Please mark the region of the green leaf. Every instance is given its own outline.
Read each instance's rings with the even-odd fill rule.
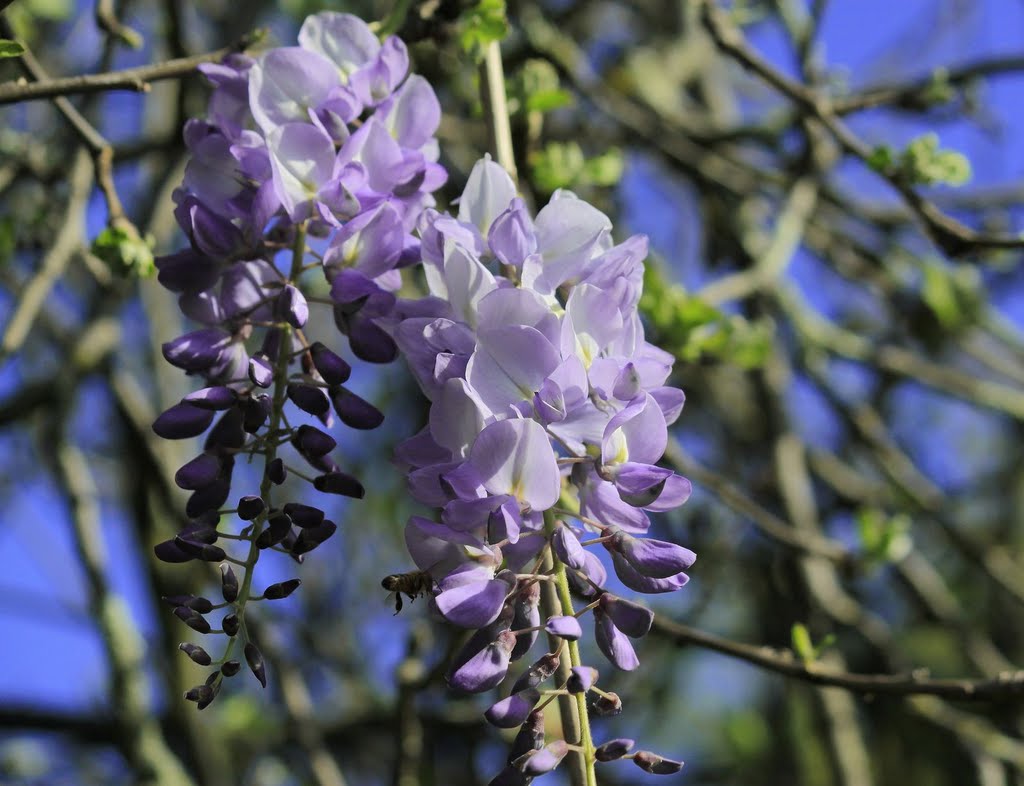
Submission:
[[[983,307],[984,297],[979,273],[975,268],[965,265],[951,267],[938,260],[925,260],[924,267],[921,294],[922,299],[942,326],[951,332],[960,330],[976,322]]]
[[[151,238],[143,239],[135,233],[120,228],[108,227],[97,236],[92,245],[92,253],[105,262],[115,275],[126,278],[131,277],[147,278],[155,272],[155,266]]]
[[[526,107],[528,111],[545,113],[568,106],[572,103],[573,97],[569,92],[560,88],[553,89],[536,92],[529,94],[526,99]]]
[[[505,0],[480,0],[465,10],[459,17],[457,26],[460,43],[464,51],[478,59],[482,56],[484,48],[492,42],[501,40],[508,34],[508,24],[506,16]]]
[[[800,659],[806,663],[813,662],[816,658],[817,653],[808,630],[802,623],[794,623],[791,629],[791,645],[794,652]]]
[[[897,562],[905,556],[912,547],[912,541],[909,534],[911,525],[910,518],[902,514],[890,516],[875,507],[858,510],[855,519],[861,544],[868,562],[883,563]]]
[[[25,51],[23,46],[17,41],[6,39],[0,39],[0,58],[9,58],[21,56]]]
[[[880,173],[885,173],[892,167],[894,160],[893,152],[891,148],[884,145],[874,147],[867,161],[868,166]]]
[[[912,140],[900,157],[898,164],[903,175],[912,182],[927,185],[945,184],[955,186],[964,185],[972,176],[970,161],[960,152],[940,148],[938,135],[931,131]]]

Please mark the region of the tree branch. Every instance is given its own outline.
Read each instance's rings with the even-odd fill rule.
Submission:
[[[261,30],[244,36],[232,45],[204,54],[174,59],[158,63],[105,73],[82,75],[29,82],[18,80],[0,84],[0,105],[70,95],[120,90],[148,92],[152,82],[183,77],[195,71],[199,65],[209,62],[216,62],[233,53],[242,51],[258,43],[263,37]]]

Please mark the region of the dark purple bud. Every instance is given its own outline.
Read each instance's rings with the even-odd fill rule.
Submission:
[[[324,456],[335,448],[337,443],[330,435],[314,427],[307,425],[300,425],[292,442],[298,451],[308,457],[315,457]]]
[[[246,433],[255,434],[263,425],[267,421],[272,404],[270,397],[264,393],[244,400],[241,405],[242,417],[242,428]]]
[[[174,479],[179,488],[190,490],[196,490],[206,487],[216,480],[221,471],[221,463],[218,457],[204,453],[185,464],[176,473]]]
[[[196,558],[190,553],[185,551],[178,546],[174,539],[169,539],[154,546],[154,554],[161,561],[174,564],[178,564],[188,562]]]
[[[297,407],[310,414],[318,417],[322,417],[327,414],[330,408],[330,401],[323,389],[305,384],[292,383],[287,386],[287,396]]]
[[[238,517],[246,521],[251,521],[261,514],[265,508],[265,502],[260,496],[254,495],[249,495],[241,497],[237,506]]]
[[[318,508],[298,503],[286,503],[283,508],[284,513],[291,517],[293,524],[301,528],[306,528],[319,526],[324,520],[324,512]]]
[[[334,472],[319,476],[314,479],[314,486],[318,491],[361,499],[364,495],[365,491],[361,483],[355,477],[343,472]]]
[[[572,667],[570,674],[566,682],[566,689],[572,694],[587,693],[598,679],[599,673],[595,668],[588,666],[580,666],[578,667]]]
[[[221,673],[226,677],[233,677],[239,672],[241,665],[239,661],[235,660],[230,660],[223,663],[220,669]]]
[[[276,458],[268,464],[266,471],[268,476],[272,483],[279,485],[283,484],[287,477],[287,471],[281,458]]]
[[[174,607],[184,606],[194,610],[202,614],[208,613],[213,610],[213,604],[208,598],[191,595],[177,595],[177,596],[162,597],[163,601]]]
[[[575,641],[582,637],[582,631],[578,619],[573,616],[556,616],[548,619],[545,624],[545,631],[549,634],[563,638],[571,641]]]
[[[540,586],[538,582],[533,582],[525,585],[517,591],[513,604],[514,615],[512,625],[514,630],[522,630],[540,627],[540,619],[539,603],[540,597]],[[534,644],[539,634],[538,629],[517,635],[517,642],[512,654],[511,660],[515,661],[527,654]]]
[[[190,521],[178,534],[192,541],[209,544],[215,543],[219,539],[219,534],[215,526],[219,520],[219,516],[215,512],[211,513],[205,513]]]
[[[617,553],[638,573],[649,578],[662,579],[673,577],[692,566],[696,558],[694,552],[676,544],[647,538],[636,538],[619,529],[611,528],[612,539],[604,544],[609,551]]]
[[[211,368],[220,360],[222,353],[231,342],[231,334],[217,328],[209,328],[191,332],[162,345],[163,356],[171,364],[188,372],[201,372]]]
[[[547,653],[534,663],[517,679],[511,691],[515,693],[531,688],[535,688],[550,677],[557,669],[561,659],[557,653]]]
[[[335,386],[344,384],[349,378],[351,374],[351,366],[343,359],[320,342],[314,342],[310,348],[312,360],[316,370],[328,385]]]
[[[190,248],[171,254],[157,257],[155,261],[158,272],[158,280],[165,288],[176,293],[201,291],[211,288],[218,281],[221,271],[221,267],[212,260]]]
[[[620,598],[609,593],[601,595],[599,608],[610,618],[617,628],[627,635],[633,638],[639,638],[644,636],[649,632],[654,620],[654,613],[642,605]]]
[[[211,451],[223,450],[230,451],[241,449],[245,445],[246,434],[243,428],[243,413],[239,407],[227,410],[210,432],[204,444],[204,450]]]
[[[187,655],[194,662],[202,666],[209,666],[212,662],[212,657],[200,646],[188,642],[184,642],[179,645],[179,649]]]
[[[292,555],[298,557],[314,549],[333,535],[338,526],[330,520],[325,520],[315,527],[301,529],[290,549]]]
[[[253,642],[246,642],[244,649],[245,658],[250,669],[265,690],[267,683],[265,663],[262,654]]]
[[[175,544],[184,552],[191,555],[194,558],[209,562],[218,562],[224,560],[226,555],[224,551],[221,547],[201,542],[193,539],[187,536],[180,535],[175,538]]]
[[[165,439],[184,439],[197,436],[205,431],[210,425],[213,419],[214,412],[185,403],[180,403],[171,407],[162,413],[152,425],[153,431],[159,436]]]
[[[266,528],[257,537],[255,541],[256,546],[261,549],[265,549],[275,545],[281,542],[289,532],[292,525],[291,519],[287,514],[279,513],[269,517]]]
[[[342,422],[352,428],[364,430],[369,430],[377,427],[384,421],[384,415],[375,407],[357,395],[344,388],[338,388],[332,392],[332,400],[335,411]]]
[[[226,602],[231,603],[237,599],[239,589],[239,585],[237,577],[232,567],[228,564],[222,564],[220,568],[222,579],[222,596]]]
[[[617,738],[608,741],[602,744],[595,749],[595,759],[599,762],[606,762],[620,759],[631,751],[635,744],[634,740],[626,738]]]
[[[568,567],[579,570],[585,570],[586,565],[584,548],[573,531],[564,525],[557,528],[552,536],[552,544],[559,559]]]
[[[608,692],[603,694],[593,693],[589,694],[592,698],[590,705],[591,710],[599,717],[608,717],[617,715],[621,713],[623,708],[621,700],[617,694],[613,692]]]
[[[510,764],[517,759],[532,750],[540,750],[544,745],[545,734],[544,713],[543,708],[532,711],[522,726],[511,746],[507,762]]]
[[[273,600],[285,598],[291,594],[301,585],[301,581],[296,578],[273,584],[268,586],[263,593],[263,597],[268,600]]]
[[[194,610],[184,606],[181,606],[174,609],[174,614],[187,625],[194,630],[200,633],[209,633],[211,629],[209,622],[200,614]]]
[[[481,649],[475,649],[479,642],[475,635],[457,656],[447,677],[448,684],[455,690],[471,693],[479,693],[495,687],[502,682],[507,672],[512,649],[515,645],[516,638],[509,630],[502,630],[493,641],[485,643]]]
[[[225,615],[222,621],[222,628],[228,637],[234,637],[238,632],[240,628],[240,622],[236,614]]]
[[[484,714],[486,721],[499,728],[514,728],[521,725],[527,718],[540,697],[540,693],[535,688],[531,688],[512,695],[493,704]]]
[[[237,394],[232,388],[224,386],[215,386],[201,389],[187,395],[183,401],[200,408],[217,411],[229,409],[237,402]]]
[[[221,476],[210,484],[193,492],[186,504],[185,513],[191,517],[196,517],[210,511],[216,511],[224,505],[230,494],[230,479]]]
[[[308,320],[309,310],[306,299],[301,292],[291,284],[287,284],[282,290],[278,300],[279,312],[287,322],[296,328],[302,328]]]
[[[684,765],[684,762],[670,760],[648,751],[639,751],[632,756],[633,763],[644,771],[653,774],[665,775],[670,774],[674,774],[680,771]]]
[[[248,375],[253,384],[264,389],[270,387],[273,381],[273,368],[267,358],[259,354],[256,354],[249,358]]]
[[[184,693],[184,700],[195,702],[202,708],[212,702],[215,697],[214,689],[209,685],[195,686]]]
[[[515,762],[525,775],[535,777],[550,772],[556,768],[569,751],[568,743],[563,740],[555,740],[537,751],[526,755],[523,760]]]
[[[282,335],[281,330],[275,328],[271,328],[266,331],[262,345],[259,354],[265,358],[273,365],[278,361],[280,352]]]

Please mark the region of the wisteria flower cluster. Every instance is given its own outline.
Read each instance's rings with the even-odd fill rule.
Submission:
[[[406,543],[416,566],[430,578],[432,605],[451,624],[474,631],[447,671],[449,686],[462,692],[483,692],[503,684],[512,662],[527,656],[542,630],[553,644],[485,714],[498,727],[521,727],[505,768],[491,784],[522,784],[554,768],[573,747],[582,751],[588,765],[628,756],[646,772],[673,773],[682,765],[645,751],[632,753],[633,741],[616,739],[595,748],[586,721],[587,712],[610,715],[622,710],[618,697],[598,687],[598,670],[580,660],[581,616],[592,611],[594,641],[613,666],[628,671],[639,665],[631,640],[646,635],[654,617],[648,609],[606,590],[606,569],[593,547],[604,549],[621,584],[640,593],[667,593],[683,587],[695,555],[683,546],[643,537],[650,526],[648,512],[673,509],[689,498],[690,482],[657,464],[667,445],[667,427],[679,417],[684,401],[683,391],[666,385],[674,358],[646,342],[637,310],[648,242],[640,235],[614,246],[607,216],[569,192],[559,192],[532,220],[505,169],[486,158],[475,165],[454,217],[426,209],[418,223],[424,269],[431,296],[400,307],[390,321],[392,334],[431,405],[427,427],[396,450],[414,498],[441,511],[437,521],[415,515],[406,526]],[[584,721],[582,739],[545,742],[543,709],[553,696],[574,694]],[[586,605],[574,611],[571,593],[583,598]],[[554,674],[558,680],[549,690],[541,688]]]
[[[364,487],[330,457],[337,442],[328,432],[336,415],[349,428],[373,429],[384,415],[345,386],[352,368],[340,354],[306,332],[311,306],[328,308],[356,358],[375,363],[390,362],[398,354],[394,340],[378,323],[394,309],[402,267],[420,259],[419,242],[412,233],[424,209],[434,204],[430,194],[446,180],[434,137],[441,111],[431,86],[420,76],[410,75],[407,48],[396,36],[380,41],[363,21],[345,13],[320,13],[305,20],[298,46],[274,48],[257,57],[239,54],[201,68],[213,85],[206,118],[189,120],[184,135],[191,157],[175,198],[177,219],[191,247],[158,260],[160,283],[179,295],[181,312],[203,326],[163,345],[164,358],[206,384],[160,415],[152,427],[161,438],[184,439],[207,433],[202,453],[178,469],[174,482],[192,493],[186,506],[188,521],[176,537],[155,547],[159,558],[171,562],[202,560],[221,563],[223,604],[192,595],[168,598],[179,618],[199,633],[214,632],[205,614],[223,609],[221,631],[229,637],[224,655],[217,662],[198,644],[181,645],[195,662],[217,667],[206,682],[186,694],[204,708],[241,665],[231,657],[239,640],[251,670],[266,685],[264,659],[246,629],[245,610],[250,600],[283,598],[299,586],[297,579],[268,586],[258,598],[251,588],[255,564],[265,548],[283,552],[300,561],[337,530],[319,506],[271,498],[289,473],[309,481],[317,492],[361,498]],[[263,481],[227,510],[236,460],[263,457]],[[288,403],[320,423],[290,425]],[[316,296],[314,268],[323,272],[330,295]],[[312,471],[284,463],[287,444]],[[224,523],[230,512],[238,518],[236,528]]]

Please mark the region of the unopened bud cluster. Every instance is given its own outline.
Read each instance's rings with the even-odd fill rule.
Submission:
[[[381,42],[362,20],[343,13],[323,13],[307,18],[299,34],[299,45],[272,49],[256,57],[240,54],[200,68],[213,85],[206,118],[188,121],[184,137],[191,156],[175,198],[177,219],[191,245],[158,261],[160,283],[177,294],[182,313],[202,326],[163,345],[165,360],[205,383],[158,417],[152,428],[164,439],[186,439],[206,434],[202,452],[178,469],[174,483],[191,493],[185,510],[188,519],[177,536],[156,546],[157,557],[168,562],[204,561],[222,564],[222,604],[195,595],[169,598],[177,618],[201,635],[215,632],[206,615],[218,611],[228,643],[219,661],[194,643],[181,648],[197,664],[217,667],[208,680],[185,695],[203,708],[215,698],[223,678],[237,674],[236,641],[252,673],[266,686],[266,664],[245,626],[248,601],[284,599],[299,586],[297,579],[269,585],[258,598],[252,588],[253,570],[263,550],[279,551],[299,562],[337,530],[318,506],[277,498],[289,474],[309,482],[315,492],[362,498],[363,486],[331,458],[337,441],[329,432],[336,418],[352,429],[373,429],[384,415],[346,386],[352,369],[334,348],[338,334],[316,341],[309,334],[310,311],[323,306],[358,358],[376,364],[396,358],[396,343],[377,323],[392,312],[401,282],[399,268],[419,259],[419,242],[411,234],[423,209],[434,204],[430,194],[446,179],[433,137],[441,112],[432,88],[422,77],[408,74],[409,60],[404,43],[392,36]],[[261,486],[232,497],[235,465],[262,458]],[[297,424],[300,417],[318,424]]]

